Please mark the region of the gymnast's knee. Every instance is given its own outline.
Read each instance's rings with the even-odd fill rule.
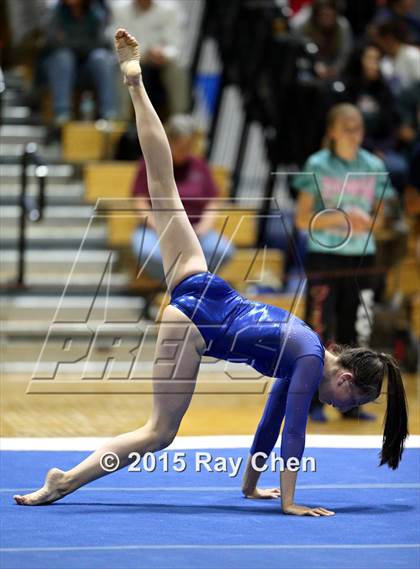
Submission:
[[[169,424],[162,424],[152,427],[152,436],[153,452],[161,450],[167,447],[172,443],[176,436],[179,428],[179,424],[177,423]]]

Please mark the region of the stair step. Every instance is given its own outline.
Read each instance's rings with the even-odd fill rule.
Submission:
[[[43,209],[43,219],[41,223],[45,224],[52,223],[59,223],[64,225],[71,224],[82,221],[86,226],[86,221],[90,219],[94,211],[94,207],[87,205],[55,206],[47,206]],[[17,223],[20,219],[20,206],[0,206],[0,214],[2,223],[11,224]]]
[[[63,271],[63,273],[49,272],[34,272],[26,271],[25,282],[28,286],[41,286],[45,284],[51,286],[64,288],[67,285],[71,287],[83,286],[93,288],[98,287],[103,276],[101,272],[93,273],[79,272],[76,274],[70,274],[70,271]],[[112,288],[119,288],[130,285],[131,277],[123,273],[116,273],[114,272],[111,277],[109,286]],[[16,270],[8,272],[1,270],[0,277],[0,284],[5,285],[11,282],[16,276]],[[106,285],[108,282],[105,275]]]
[[[83,273],[101,275],[110,261],[115,259],[115,254],[107,250],[97,251],[81,250],[69,250],[65,251],[51,249],[47,253],[43,250],[27,250],[25,257],[25,268],[28,278],[37,273],[48,274],[51,272],[58,274],[58,273],[69,274],[71,270],[85,272]],[[18,252],[15,250],[3,250],[0,255],[1,262],[0,279],[3,282],[16,274],[16,270],[18,259]]]
[[[26,106],[10,105],[10,104],[4,106],[2,110],[2,119],[6,119],[13,120],[17,119],[19,120],[26,119],[30,119],[32,113],[30,108]]]
[[[23,153],[26,144],[19,142],[1,143],[1,156],[3,164],[11,163],[11,164],[19,162]],[[62,161],[61,150],[59,144],[46,146],[42,145],[39,146],[39,153],[44,161],[49,163],[60,162]]]
[[[56,238],[52,240],[48,235],[42,236],[42,235],[27,241],[26,246],[27,250],[43,248],[41,249],[49,250],[59,248],[64,251],[77,249],[80,247],[82,240],[80,236],[69,237],[66,235],[61,238]],[[94,236],[90,235],[84,239],[84,247],[90,249],[103,250],[105,245],[103,236]],[[2,250],[12,249],[17,247],[17,240],[14,238],[0,238],[0,256]]]
[[[96,298],[92,295],[91,297],[63,297],[57,296],[40,299],[34,294],[23,299],[19,298],[2,298],[0,302],[0,308],[2,315],[2,320],[15,322],[30,320],[34,322],[40,321],[61,322],[86,322],[91,320],[96,321],[100,320],[113,323],[134,323],[142,317],[145,301],[141,298],[133,299],[121,297]]]
[[[25,144],[31,142],[41,143],[45,140],[46,128],[42,126],[14,125],[4,125],[0,127],[0,139],[3,145],[15,143]],[[1,152],[4,152],[3,147]]]
[[[45,192],[45,199],[47,204],[51,205],[70,205],[75,202],[80,203],[84,197],[84,184],[81,182],[70,182],[66,183],[52,182],[48,179]],[[14,183],[5,184],[0,194],[0,205],[12,205],[17,203],[19,198],[21,189],[20,185],[14,181]],[[27,195],[37,196],[38,192],[37,182],[31,179],[27,187]]]
[[[123,323],[116,325],[115,323],[105,324],[103,318],[96,320],[90,320],[86,323],[82,322],[54,323],[54,337],[70,337],[75,338],[92,336],[92,332],[95,333],[98,328],[101,328],[101,336],[108,337],[134,337],[138,339],[149,327],[150,322],[146,320],[130,323]],[[10,340],[20,338],[34,338],[38,336],[46,337],[52,324],[51,320],[35,321],[31,320],[9,321],[2,322],[2,334]]]
[[[12,86],[9,82],[9,80],[6,80],[6,88],[2,95],[2,102],[4,106],[23,106],[23,89],[18,89]]]
[[[47,184],[57,181],[62,183],[67,180],[69,180],[75,175],[76,171],[75,167],[70,164],[48,164]],[[22,169],[20,164],[0,164],[0,176],[3,186],[5,186],[9,183],[15,184],[20,178]],[[32,165],[27,167],[28,184],[33,177],[35,180],[35,166]]]
[[[95,221],[88,227],[88,219],[81,219],[77,225],[75,221],[69,226],[66,226],[64,231],[63,224],[59,220],[54,223],[53,219],[47,225],[43,221],[35,223],[28,223],[26,230],[26,236],[29,241],[47,238],[53,240],[58,239],[77,240],[81,243],[82,238],[91,239],[103,239],[106,243],[107,231],[106,224]],[[19,233],[18,225],[6,224],[1,223],[0,234],[3,243],[3,248],[7,248],[4,245],[5,240],[16,241]]]
[[[18,310],[39,309],[55,309],[60,305],[67,309],[82,309],[89,308],[92,304],[93,297],[95,302],[95,307],[105,308],[110,307],[115,310],[120,309],[129,309],[134,310],[144,305],[144,299],[138,296],[134,297],[117,295],[101,296],[92,297],[92,295],[69,296],[55,295],[38,296],[30,293],[22,296],[12,294],[0,296],[0,306],[6,306],[8,303]],[[36,307],[33,306],[36,302]]]
[[[78,298],[84,296],[97,297],[112,297],[122,295],[128,298],[139,298],[139,292],[133,288],[131,281],[128,285],[106,287],[103,286],[98,289],[98,282],[93,285],[89,284],[73,285],[66,288],[65,291],[66,297],[73,298]],[[16,275],[13,280],[8,283],[0,283],[0,298],[14,296],[22,298],[29,294],[36,296],[41,299],[46,297],[53,296],[62,295],[64,290],[62,285],[55,285],[46,281],[38,285],[20,285],[16,284]]]

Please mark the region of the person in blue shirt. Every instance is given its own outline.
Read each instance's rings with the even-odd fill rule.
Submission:
[[[135,110],[139,138],[146,164],[149,189],[171,301],[164,311],[158,336],[153,372],[153,406],[151,417],[143,427],[115,437],[69,471],[54,468],[48,472],[44,486],[31,494],[13,496],[19,505],[37,505],[53,502],[108,473],[102,465],[102,456],[114,452],[120,469],[131,462],[130,454],[158,451],[168,446],[177,434],[182,419],[189,406],[194,391],[201,358],[204,354],[232,361],[247,363],[263,374],[277,378],[255,437],[251,453],[268,452],[273,448],[284,417],[281,451],[284,460],[293,457],[300,459],[304,450],[306,424],[311,400],[317,388],[324,401],[343,409],[378,398],[387,374],[389,385],[381,463],[396,469],[400,461],[407,433],[407,412],[404,388],[398,366],[390,356],[363,349],[347,350],[337,355],[326,350],[313,330],[301,320],[285,310],[250,300],[240,295],[219,277],[209,272],[202,249],[182,205],[174,179],[170,148],[162,125],[150,102],[141,79],[139,45],[134,37],[121,28],[115,35],[117,53]],[[322,507],[313,508],[295,504],[294,497],[297,472],[285,469],[281,474],[281,503],[284,514],[322,516],[335,513]],[[249,497],[266,497],[266,492],[256,488],[257,474],[248,466],[244,491]]]

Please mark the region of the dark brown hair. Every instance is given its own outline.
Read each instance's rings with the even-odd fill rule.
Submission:
[[[383,443],[380,455],[380,465],[386,464],[393,469],[397,468],[401,459],[404,447],[404,442],[408,435],[408,408],[407,399],[399,366],[395,359],[389,354],[376,352],[366,348],[350,348],[342,346],[336,346],[332,350],[338,357],[338,364],[353,373],[355,385],[360,389],[362,393],[368,396],[370,401],[377,399],[381,393],[385,375],[388,379],[387,403],[383,429]]]

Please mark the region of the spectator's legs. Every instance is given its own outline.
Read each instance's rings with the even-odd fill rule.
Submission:
[[[175,62],[169,62],[162,68],[161,75],[161,80],[166,92],[168,111],[170,115],[189,112],[189,83],[188,70]]]
[[[72,91],[75,83],[77,66],[77,60],[75,54],[69,49],[62,48],[56,50],[46,58],[45,63],[46,74],[53,101],[53,107],[55,120],[60,123],[69,119],[71,112],[71,105]]]
[[[402,199],[406,185],[407,185],[409,169],[407,162],[404,157],[400,154],[392,150],[385,152],[383,159],[385,164],[386,169],[389,173],[393,185],[396,189],[401,199]]]
[[[213,272],[219,268],[233,256],[234,252],[234,247],[229,241],[219,235],[219,233],[213,230],[211,230],[204,235],[199,237],[199,240],[202,248],[210,271]]]
[[[328,272],[338,269],[337,265],[340,261],[336,255],[312,253],[308,253],[306,257],[305,268],[308,277],[306,299],[305,320],[320,337],[324,344],[333,339],[334,335],[334,325],[335,309],[337,298],[337,279],[333,276],[329,276]],[[321,403],[317,392],[313,398],[310,411],[312,419],[320,421],[325,421],[326,419],[323,413],[323,404]]]
[[[137,260],[138,271],[142,270],[143,266],[148,275],[156,279],[163,281],[164,279],[164,274],[161,254],[160,250],[158,237],[156,233],[153,229],[143,226],[139,226],[133,234],[132,241],[133,251]]]
[[[85,71],[93,84],[97,98],[99,117],[107,119],[112,119],[116,117],[117,113],[116,93],[115,82],[115,61],[112,53],[105,49],[101,48],[97,48],[90,53],[84,64]]]
[[[370,286],[372,279],[369,275],[363,275],[363,273],[354,279],[351,275],[347,275],[340,279],[339,290],[339,298],[345,301],[337,303],[337,322],[336,339],[339,344],[351,345],[368,345],[371,332],[371,321],[373,314],[374,291]],[[358,256],[349,256],[344,259],[348,271],[357,273],[357,269],[370,268],[374,265],[374,255],[368,255],[363,260],[362,265],[360,265],[362,259]],[[342,413],[343,417],[367,420],[374,418],[374,417],[362,411],[360,407],[356,407],[346,412]]]
[[[337,279],[328,274],[337,269],[337,260],[335,255],[312,253],[308,253],[306,259],[305,268],[308,278],[305,320],[315,331],[321,338],[324,343],[332,340],[334,336],[334,324],[336,297],[336,291]]]
[[[163,86],[160,74],[160,68],[142,63],[142,77],[143,83],[148,93],[149,97],[159,116],[162,117],[163,111],[167,104],[167,100],[165,90]]]
[[[367,346],[369,343],[371,328],[370,324],[373,314],[374,291],[373,282],[374,280],[369,273],[363,274],[363,269],[367,270],[373,267],[375,262],[373,255],[369,255],[363,258],[362,265],[360,265],[361,257],[357,256],[350,256],[345,258],[348,272],[350,273],[354,271],[356,278],[354,278],[349,274],[340,280],[339,289],[339,296],[346,302],[338,302],[337,317],[336,339],[338,343],[350,345],[362,345]],[[359,269],[359,276],[356,275]]]

